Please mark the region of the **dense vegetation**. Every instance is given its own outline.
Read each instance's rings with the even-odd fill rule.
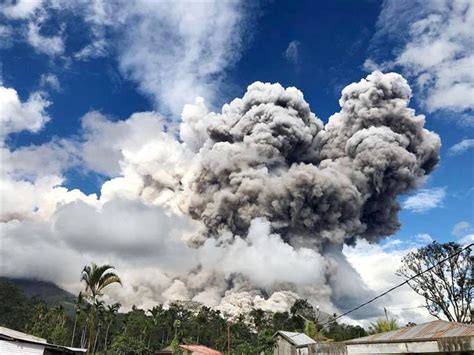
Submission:
[[[93,300],[89,287],[72,303],[66,302],[50,306],[38,298],[27,298],[13,282],[2,279],[0,283],[0,325],[46,338],[51,342],[63,345],[81,347],[90,347],[90,351],[99,354],[150,354],[173,343],[199,343],[226,352],[227,346],[228,323],[220,312],[194,302],[175,302],[165,308],[162,304],[146,310],[133,307],[129,312],[119,312],[120,304],[105,305],[101,300],[100,291]],[[289,312],[273,313],[255,309],[248,314],[232,321],[230,325],[231,346],[233,354],[244,354],[271,353],[274,345],[273,334],[278,330],[314,332],[313,336],[319,339],[329,338],[339,341],[367,335],[364,328],[335,323],[323,329],[317,324],[312,306],[306,300],[298,300]]]

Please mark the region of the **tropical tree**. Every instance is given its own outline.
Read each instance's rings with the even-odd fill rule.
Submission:
[[[370,333],[373,334],[382,333],[391,331],[399,329],[399,327],[396,320],[394,319],[379,319],[375,322],[371,324],[370,329]]]
[[[121,306],[121,304],[119,303],[115,303],[107,306],[105,316],[105,321],[107,325],[105,336],[104,345],[104,349],[107,354],[108,341],[108,337],[110,328],[114,321],[117,313]]]
[[[93,350],[92,352],[95,353],[100,332],[102,328],[104,315],[105,313],[105,305],[104,301],[97,299],[96,299],[94,303],[94,307],[95,309],[98,322],[97,332],[96,332],[94,341]]]
[[[27,328],[28,333],[40,337],[48,339],[50,342],[62,345],[66,345],[66,343],[69,339],[68,334],[68,330],[66,326],[66,321],[67,317],[63,305],[58,305],[54,307],[49,307],[43,303],[39,303],[34,307],[32,317],[29,325]]]
[[[93,262],[90,266],[85,266],[81,275],[81,279],[85,284],[85,290],[90,306],[90,313],[88,319],[89,333],[87,349],[89,354],[93,349],[96,337],[94,336],[96,319],[98,315],[98,307],[101,303],[96,303],[103,294],[103,290],[108,286],[115,283],[122,284],[120,279],[114,271],[110,271],[115,268],[109,264],[99,266]]]
[[[448,321],[467,322],[471,320],[470,307],[474,298],[474,282],[473,278],[474,258],[471,254],[472,248],[467,248],[454,242],[442,244],[433,241],[432,243],[413,252],[408,253],[402,260],[402,266],[396,273],[405,278],[409,286],[417,293],[425,298],[426,307],[432,315],[440,319],[444,315]]]
[[[77,325],[78,318],[80,313],[81,313],[84,302],[84,297],[82,292],[79,292],[78,296],[77,297],[74,302],[74,306],[75,316],[74,322],[73,331],[71,339],[71,345],[69,346],[73,347],[74,343],[74,341]]]

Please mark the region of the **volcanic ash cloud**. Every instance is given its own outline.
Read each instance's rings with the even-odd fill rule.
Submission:
[[[207,297],[222,309],[237,309],[244,298],[249,305],[261,296],[276,294],[299,295],[333,310],[369,296],[370,292],[342,253],[343,244],[353,244],[359,237],[375,243],[399,229],[397,197],[415,187],[433,170],[439,159],[440,138],[424,128],[425,119],[408,107],[411,91],[405,79],[399,74],[374,72],[366,78],[345,88],[340,99],[341,111],[332,115],[326,125],[312,113],[301,92],[294,87],[284,89],[281,85],[256,82],[249,86],[244,96],[224,105],[221,113],[209,113],[202,100],[184,108],[180,130],[183,149],[194,153],[194,157],[186,162],[187,169],[174,189],[174,202],[180,211],[202,225],[189,242],[196,248],[200,264],[189,274],[182,277],[188,298],[201,301]],[[341,285],[360,285],[350,290]]]
[[[124,287],[116,290],[113,298],[125,305],[136,304],[141,306],[176,300],[201,302],[229,313],[241,312],[253,307],[278,311],[288,309],[297,297],[307,298],[327,312],[338,312],[370,297],[371,293],[342,253],[343,244],[354,244],[359,237],[375,243],[399,229],[397,197],[418,186],[437,164],[440,141],[437,135],[424,129],[424,117],[408,107],[411,91],[405,79],[399,74],[374,72],[366,78],[345,88],[340,99],[341,110],[333,115],[325,126],[311,111],[301,92],[295,88],[284,88],[280,85],[257,82],[249,86],[244,96],[224,105],[221,113],[210,113],[202,99],[183,109],[179,142],[158,113],[138,113],[123,121],[113,122],[98,113],[89,113],[83,120],[84,142],[80,144],[83,159],[89,167],[110,175],[111,179],[103,184],[100,197],[62,198],[65,202],[50,211],[40,224],[12,221],[4,228],[9,260],[16,260],[5,265],[29,265],[20,275],[15,268],[5,269],[8,276],[47,274],[53,269],[42,258],[32,262],[36,248],[25,248],[25,236],[43,236],[32,240],[54,255],[60,255],[58,240],[69,251],[66,270],[76,270],[89,260],[105,260],[115,265],[123,277]],[[72,279],[74,273],[68,272],[62,279]]]
[[[321,250],[328,244],[353,243],[356,236],[374,241],[394,233],[399,227],[397,213],[400,208],[396,197],[415,187],[422,177],[432,171],[439,159],[440,140],[437,135],[424,129],[424,117],[408,107],[411,91],[405,79],[399,74],[374,72],[366,78],[345,88],[340,99],[341,111],[333,115],[326,126],[312,113],[301,92],[295,88],[284,88],[280,85],[257,82],[249,86],[244,96],[224,105],[221,114],[207,114],[198,120],[190,114],[183,116],[182,133],[185,144],[190,143],[195,150],[199,149],[193,170],[187,178],[182,208],[193,218],[203,222],[206,228],[201,238],[216,237],[227,231],[245,237],[253,218],[264,218],[271,223],[272,232],[279,233],[286,241],[295,246],[308,245]],[[199,112],[207,112],[200,107]]]

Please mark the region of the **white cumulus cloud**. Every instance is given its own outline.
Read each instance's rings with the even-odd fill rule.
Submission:
[[[396,39],[397,46],[392,58],[381,58],[382,63],[377,64],[373,57],[366,61],[366,68],[375,67],[388,68],[401,67],[406,75],[410,76],[417,85],[419,99],[428,111],[446,110],[467,113],[458,121],[462,125],[474,125],[474,117],[468,112],[474,108],[474,54],[472,50],[472,29],[474,25],[474,3],[469,0],[442,0],[432,1],[388,0],[383,3],[377,26],[377,32],[374,38],[376,44],[381,44],[387,39]]]
[[[47,107],[51,104],[45,97],[43,93],[38,91],[31,94],[26,102],[21,102],[16,89],[0,86],[0,113],[1,135],[2,139],[6,136],[11,133],[23,131],[38,132],[50,119],[50,118],[46,111]]]
[[[422,189],[415,194],[405,199],[403,203],[403,208],[410,210],[417,213],[421,213],[436,208],[441,207],[446,194],[445,188],[433,188],[431,189]]]

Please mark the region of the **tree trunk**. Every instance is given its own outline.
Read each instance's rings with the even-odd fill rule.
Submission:
[[[92,348],[94,344],[93,343],[95,338],[94,335],[94,328],[95,318],[94,311],[92,311],[91,314],[89,321],[89,333],[87,350],[87,354],[91,354],[93,349]]]
[[[95,353],[96,348],[98,339],[100,332],[101,328],[101,324],[99,321],[98,329],[95,337],[93,349],[93,353]]]
[[[84,348],[86,344],[86,326],[88,325],[84,325],[84,328],[82,329],[81,338],[80,344],[81,348]]]
[[[108,335],[111,324],[111,323],[110,321],[107,327],[105,335],[104,348],[105,353],[107,354],[107,347]]]
[[[77,322],[77,312],[76,314],[74,324],[72,336],[71,341],[71,345],[69,346],[73,347],[75,334],[76,330]]]

